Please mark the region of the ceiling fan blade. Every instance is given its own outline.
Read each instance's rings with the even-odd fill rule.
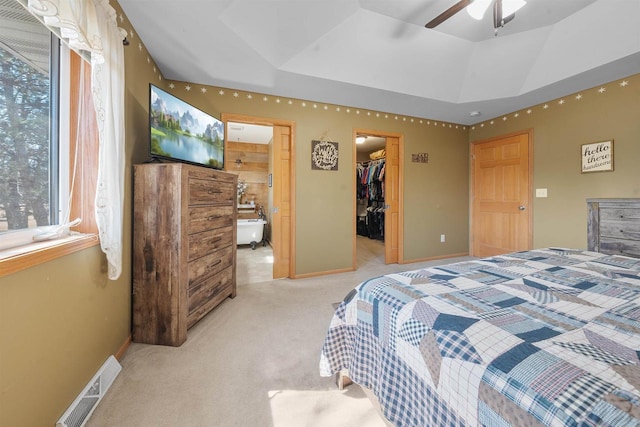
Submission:
[[[502,0],[495,0],[493,6],[493,19],[494,29],[496,29],[502,26]]]
[[[454,15],[458,12],[463,9],[470,4],[472,0],[460,0],[448,9],[429,22],[424,26],[427,28],[433,28],[437,26]]]
[[[499,29],[497,28],[502,27],[507,23],[514,19],[516,13],[512,13],[507,16],[503,16],[502,0],[495,0],[493,9],[493,13],[494,29]]]

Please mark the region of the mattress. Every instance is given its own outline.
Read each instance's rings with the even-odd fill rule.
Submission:
[[[372,390],[378,399],[385,415],[395,426],[640,426],[640,259],[560,248],[544,248],[371,278],[358,285],[338,307],[329,325],[320,359],[320,374],[328,377],[345,368],[353,381]]]

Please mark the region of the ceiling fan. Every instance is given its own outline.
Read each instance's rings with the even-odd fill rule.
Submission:
[[[481,20],[489,6],[493,3],[493,23],[496,30],[512,20],[516,11],[527,3],[523,0],[459,0],[459,1],[426,24],[425,27],[431,29],[436,27],[463,9],[467,8],[467,11],[474,19]]]

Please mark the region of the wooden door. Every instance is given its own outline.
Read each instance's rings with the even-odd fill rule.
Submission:
[[[273,128],[273,177],[272,181],[273,191],[273,200],[271,216],[271,241],[274,259],[273,270],[273,278],[294,277],[291,271],[291,223],[292,219],[291,204],[291,177],[292,143],[291,128],[286,126],[275,126]]]
[[[482,257],[530,249],[532,240],[531,233],[531,142],[529,133],[519,133],[472,144],[472,222],[471,227],[472,255]]]
[[[387,137],[386,142],[386,160],[384,180],[385,186],[385,225],[384,229],[385,237],[385,264],[398,263],[399,259],[399,209],[400,205],[399,200],[399,137]]]

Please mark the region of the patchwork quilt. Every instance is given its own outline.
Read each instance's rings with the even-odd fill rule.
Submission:
[[[320,374],[328,377],[345,368],[353,381],[372,390],[379,400],[386,417],[397,426],[640,426],[640,259],[558,248],[546,248],[382,276],[365,281],[349,294],[336,310],[326,336],[320,360]]]

